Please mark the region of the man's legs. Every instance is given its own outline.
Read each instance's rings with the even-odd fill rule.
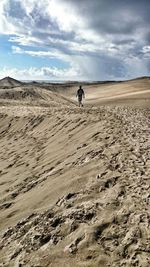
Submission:
[[[82,101],[82,97],[79,97],[79,99],[78,97],[79,107],[83,107]]]

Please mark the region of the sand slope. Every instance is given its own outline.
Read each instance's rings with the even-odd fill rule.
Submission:
[[[121,82],[114,82],[96,83],[92,84],[88,83],[82,83],[85,92],[86,98],[86,105],[91,105],[95,106],[104,105],[113,105],[113,106],[117,105],[124,106],[122,105],[129,106],[135,106],[139,108],[144,107],[150,107],[150,78],[148,77],[144,77],[142,78],[141,78],[129,81]],[[47,89],[48,88],[52,91],[57,92],[74,100],[76,100],[76,91],[79,85],[78,83],[72,84],[67,83],[64,89],[64,84],[63,86],[57,85],[47,85]]]
[[[9,77],[6,77],[0,80],[0,88],[8,89],[14,87],[20,86],[23,85],[23,82],[21,82],[8,76]]]
[[[88,97],[89,104],[82,109],[70,101],[74,86],[64,98],[59,94],[39,88],[19,89],[24,90],[34,91],[36,96],[28,97],[25,102],[20,95],[18,99],[1,97],[0,116],[0,145],[1,149],[0,160],[0,226],[1,230],[0,237],[0,266],[54,267],[63,266],[88,267],[115,266],[139,266],[146,267],[150,266],[150,232],[149,228],[150,212],[150,186],[149,177],[150,173],[149,142],[149,119],[150,111],[146,108],[129,107],[125,101],[120,105],[101,105],[101,101],[95,107]],[[136,80],[129,83],[136,82],[141,87],[141,81]],[[143,86],[141,93],[149,88]],[[89,95],[94,93],[88,88]],[[15,97],[18,89],[13,90]],[[128,89],[123,87],[125,92]],[[117,84],[115,84],[117,93]]]

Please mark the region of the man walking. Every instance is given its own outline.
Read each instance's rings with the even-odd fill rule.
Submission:
[[[81,85],[80,85],[78,90],[77,91],[76,97],[78,97],[78,99],[79,107],[83,107],[82,98],[84,97],[85,98],[84,90],[83,90]]]

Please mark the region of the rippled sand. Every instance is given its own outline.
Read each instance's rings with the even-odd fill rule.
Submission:
[[[150,144],[149,131],[150,113],[148,106],[150,94],[146,86],[140,91],[141,81],[136,80],[138,85],[135,91],[135,84],[128,83],[130,104],[126,102],[127,96],[119,96],[119,103],[117,97],[110,101],[109,89],[118,94],[118,84],[103,86],[85,86],[87,97],[84,108],[78,108],[72,96],[77,87],[73,86],[65,91],[65,96],[61,96],[62,88],[56,88],[57,93],[40,88],[15,88],[8,92],[9,96],[4,97],[4,92],[0,91],[0,145],[1,149],[0,164],[0,266],[14,267],[18,266],[37,267],[80,266],[89,267],[110,266],[115,267],[124,266],[128,267],[135,266],[150,267],[150,232],[149,228],[150,218],[150,158],[149,148]],[[105,101],[102,97],[102,89],[106,90]],[[97,99],[93,100],[93,93],[97,95]],[[132,103],[131,93],[135,95]],[[22,93],[27,92],[22,99]],[[128,87],[125,83],[124,90]]]

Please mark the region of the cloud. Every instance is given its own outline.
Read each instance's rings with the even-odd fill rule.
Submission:
[[[24,54],[34,57],[43,57],[56,58],[61,59],[67,61],[67,55],[65,55],[58,50],[54,49],[53,49],[50,51],[42,51],[38,50],[40,51],[25,50],[17,46],[12,46],[12,53],[15,54]],[[68,60],[69,62],[69,57]]]
[[[137,76],[144,73],[148,74],[150,70],[150,64],[146,61],[149,57],[150,35],[150,30],[149,26],[150,22],[150,4],[149,0],[139,0],[133,1],[127,0],[123,1],[117,0],[79,0],[44,0],[40,1],[32,0],[1,0],[0,5],[0,33],[10,35],[9,41],[12,43],[12,52],[27,55],[33,57],[47,57],[60,59],[70,63],[70,69],[78,72],[78,78],[82,74],[85,79],[113,79]],[[133,64],[137,64],[136,65],[133,72]]]
[[[0,78],[2,78],[6,76],[10,76],[16,79],[21,80],[50,80],[48,79],[57,80],[76,80],[78,77],[79,79],[79,72],[78,70],[74,68],[66,69],[61,69],[54,67],[50,68],[50,67],[35,68],[23,69],[19,70],[16,68],[11,68],[3,67],[5,68],[1,69],[0,76]],[[81,75],[80,80],[82,77]]]

